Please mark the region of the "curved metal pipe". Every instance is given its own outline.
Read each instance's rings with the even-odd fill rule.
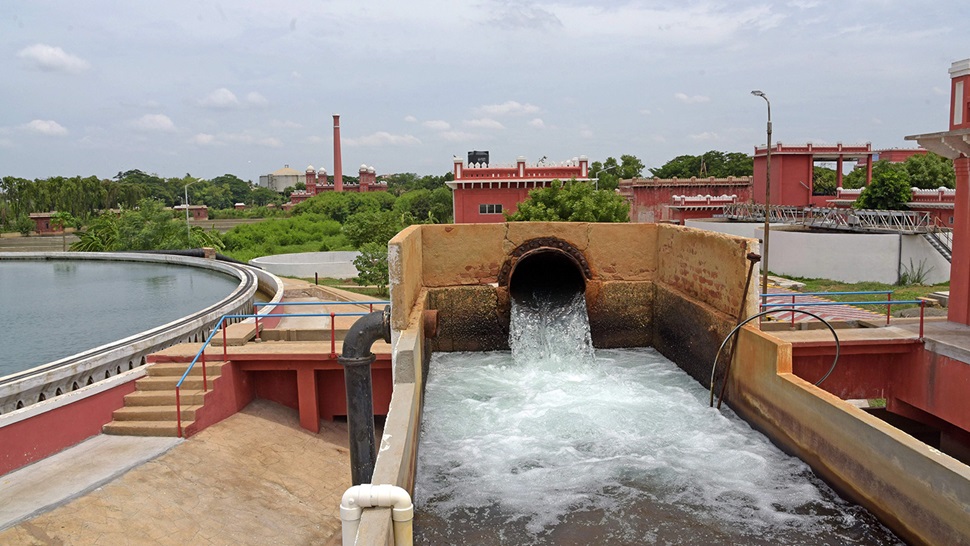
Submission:
[[[342,354],[337,358],[344,370],[347,404],[348,426],[352,479],[352,485],[358,485],[370,482],[376,459],[376,454],[371,365],[376,358],[370,349],[374,342],[380,339],[390,343],[390,307],[388,306],[382,311],[375,311],[358,319],[350,328],[344,338]]]
[[[710,386],[710,406],[714,407],[714,383],[717,364],[719,356],[727,342],[745,325],[753,320],[774,312],[778,312],[778,309],[764,311],[752,316],[738,324],[728,335],[723,341],[716,354],[712,368]],[[823,323],[830,331],[833,335],[836,345],[836,349],[834,359],[831,367],[821,379],[814,383],[814,387],[820,385],[823,381],[829,377],[836,367],[840,354],[840,341],[833,327],[823,318],[813,313],[799,309],[792,308],[785,311],[801,313],[815,318]],[[718,403],[718,410],[720,407],[721,400],[719,396]],[[724,381],[726,382],[728,378],[725,376]]]

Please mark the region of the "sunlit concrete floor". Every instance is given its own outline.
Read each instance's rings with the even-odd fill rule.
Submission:
[[[322,421],[320,433],[314,434],[300,428],[297,412],[271,402],[256,400],[241,412],[168,449],[165,453],[88,493],[1,531],[0,544],[44,545],[55,544],[133,545],[148,544],[340,544],[339,500],[342,494],[351,484],[346,424]],[[96,452],[61,463],[69,466],[67,473],[82,477],[100,464]]]

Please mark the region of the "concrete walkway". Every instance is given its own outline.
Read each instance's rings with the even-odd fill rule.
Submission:
[[[16,519],[22,514],[40,513],[0,531],[0,544],[36,545],[63,544],[135,545],[144,544],[340,544],[339,500],[351,481],[346,426],[342,423],[321,422],[321,431],[315,435],[300,428],[296,411],[258,399],[241,412],[184,441],[164,440],[172,444],[156,446],[156,457],[141,465],[123,444],[133,445],[141,439],[120,437],[120,444],[98,437],[49,459],[3,477],[0,486],[4,517]],[[130,470],[119,477],[95,479],[119,457],[127,459]],[[31,494],[31,489],[48,490],[49,494]]]

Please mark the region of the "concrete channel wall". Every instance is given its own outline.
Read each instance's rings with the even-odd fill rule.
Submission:
[[[750,265],[745,254],[757,249],[757,241],[678,226],[520,223],[487,225],[413,226],[401,232],[389,244],[394,389],[372,483],[389,483],[412,491],[420,431],[423,386],[431,351],[499,349],[507,347],[506,288],[502,270],[515,265],[515,253],[531,240],[559,241],[583,253],[587,268],[586,293],[595,346],[652,345],[707,387],[715,352],[740,315],[751,316],[757,309],[758,270],[755,266],[747,299],[741,300]],[[739,336],[738,351],[729,380],[727,402],[739,414],[788,451],[799,456],[830,483],[874,513],[906,539],[916,544],[970,544],[970,477],[966,466],[791,374],[791,345],[749,325]],[[393,544],[390,509],[365,509],[356,544]],[[430,309],[438,312],[437,337],[430,339],[423,316]]]
[[[847,496],[866,507],[911,544],[970,544],[970,470],[967,466],[793,374],[791,345],[749,325],[742,329],[729,383],[727,401],[736,412],[786,450],[798,456],[812,467],[814,471]]]
[[[747,315],[758,305],[753,289],[742,305],[743,290],[748,271],[745,255],[758,247],[756,241],[675,226],[652,224],[514,223],[502,224],[411,226],[396,236],[389,245],[394,390],[372,482],[387,483],[413,490],[424,382],[431,351],[507,349],[508,345],[509,297],[508,276],[523,249],[538,241],[556,251],[579,252],[586,268],[586,294],[594,343],[597,347],[652,346],[657,333],[673,330],[704,338],[685,352],[669,342],[657,347],[673,359],[698,356],[711,363],[718,344],[732,326],[740,308]],[[391,544],[390,509],[368,509],[362,517],[357,544]],[[438,311],[437,337],[426,339],[424,311]],[[710,374],[708,364],[692,371],[696,375]],[[756,270],[751,285],[758,281]]]

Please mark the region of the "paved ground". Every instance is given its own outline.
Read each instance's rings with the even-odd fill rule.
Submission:
[[[339,500],[351,481],[345,424],[322,422],[321,433],[313,434],[300,428],[296,411],[259,399],[239,413],[207,429],[114,480],[74,500],[67,499],[49,511],[0,531],[0,544],[35,545],[62,544],[129,545],[156,544],[340,544]],[[114,453],[91,449],[60,460],[61,479],[82,481]],[[50,477],[33,472],[39,482]]]
[[[885,321],[885,315],[877,313],[862,307],[842,304],[835,304],[831,305],[813,305],[799,308],[820,316],[827,320],[863,320],[870,321],[881,320]],[[767,297],[767,302],[771,304],[786,303],[791,303],[793,294],[795,297],[796,308],[799,304],[812,303],[825,303],[834,301],[815,296],[800,295],[797,291],[775,286],[771,286],[768,291],[771,295]],[[789,311],[780,311],[766,315],[773,320],[791,322],[793,313]],[[816,321],[812,316],[801,313],[795,313],[794,322]],[[878,309],[874,305],[872,309]]]

